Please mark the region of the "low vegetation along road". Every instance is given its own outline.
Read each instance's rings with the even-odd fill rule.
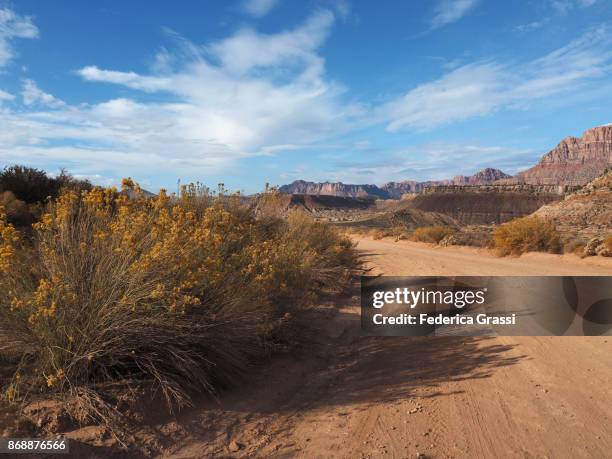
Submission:
[[[612,448],[612,339],[605,337],[467,337],[367,338],[359,336],[358,296],[353,296],[345,305],[321,306],[305,322],[317,342],[298,357],[278,358],[243,389],[220,398],[220,402],[188,414],[175,426],[164,426],[163,431],[176,432],[177,441],[165,454],[170,457],[230,456],[234,457],[371,458],[460,457],[608,457]],[[456,248],[433,248],[419,244],[386,240],[358,239],[358,247],[365,255],[374,273],[394,275],[438,274],[493,275],[612,274],[611,260],[532,254],[515,259],[499,259],[479,250]]]

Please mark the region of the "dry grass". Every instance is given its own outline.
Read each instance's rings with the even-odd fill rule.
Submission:
[[[563,253],[569,253],[574,254],[581,257],[584,257],[584,252],[586,244],[583,240],[577,239],[572,240],[568,241],[564,244],[563,249]]]
[[[250,361],[266,352],[270,338],[286,313],[310,302],[322,291],[341,291],[348,283],[357,259],[351,242],[328,227],[297,213],[284,220],[275,218],[255,219],[237,196],[213,195],[201,187],[184,188],[181,198],[171,198],[161,192],[158,198],[146,199],[129,179],[122,194],[113,190],[67,191],[49,205],[40,222],[34,225],[33,243],[9,224],[0,208],[0,356],[15,363],[13,380],[5,390],[6,400],[22,400],[26,394],[46,393],[67,394],[95,393],[104,384],[119,380],[133,383],[148,382],[163,393],[170,407],[189,404],[192,394],[206,391],[211,393],[245,375]]]
[[[519,255],[523,253],[536,251],[554,253],[559,253],[561,246],[560,235],[552,224],[536,216],[532,216],[515,219],[494,229],[492,239],[492,247],[497,251],[500,256],[513,255]]]
[[[455,233],[456,232],[452,228],[441,226],[429,226],[427,227],[423,227],[417,228],[411,236],[411,240],[419,242],[424,242],[437,244],[445,237]]]
[[[609,234],[604,240],[604,244],[608,252],[612,252],[612,234]]]

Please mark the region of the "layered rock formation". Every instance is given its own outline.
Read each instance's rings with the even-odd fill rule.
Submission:
[[[317,195],[326,195],[342,197],[361,197],[379,199],[399,199],[406,193],[418,193],[429,187],[441,185],[482,185],[489,184],[501,179],[506,179],[511,177],[498,169],[486,168],[471,176],[456,176],[452,179],[420,182],[410,180],[399,182],[389,182],[379,187],[375,185],[367,184],[360,185],[346,184],[339,182],[309,182],[301,180],[295,181],[288,185],[284,185],[279,188],[280,192],[288,194]]]
[[[318,183],[299,180],[279,188],[281,192],[289,194],[326,195],[345,197],[362,197],[384,199],[399,199],[406,193],[419,193],[432,186],[449,185],[458,185],[517,184],[575,186],[581,186],[601,175],[607,168],[612,167],[612,125],[605,125],[586,130],[581,138],[568,137],[563,140],[552,150],[543,156],[537,165],[512,177],[498,169],[486,168],[470,176],[456,176],[451,179],[420,182],[412,180],[397,182],[389,182],[379,187],[371,184],[356,185],[330,182]]]
[[[391,199],[400,199],[404,194],[413,193],[418,193],[427,187],[435,185],[444,184],[451,182],[447,180],[438,181],[416,182],[418,181],[406,180],[408,181],[394,182],[389,182],[383,185],[381,188],[387,195]]]
[[[492,183],[498,180],[509,179],[511,178],[511,176],[498,169],[492,168],[486,168],[482,170],[471,176],[463,176],[461,175],[453,177],[452,184],[457,185],[483,185]]]
[[[519,183],[536,184],[577,185],[583,185],[601,175],[607,168],[612,166],[612,124],[593,128],[585,131],[581,138],[568,137],[563,140],[552,150],[543,156],[539,163],[533,167],[517,174],[513,180]]]
[[[388,199],[388,194],[375,185],[370,185],[366,184],[362,185],[344,184],[340,182],[324,182],[320,183],[297,180],[288,185],[284,185],[279,188],[280,193],[290,194],[311,195],[325,195],[341,197],[368,198],[377,198]]]
[[[266,215],[283,216],[288,216],[290,212],[297,210],[310,215],[314,218],[333,222],[370,217],[377,209],[379,203],[389,202],[391,201],[379,201],[368,198],[341,197],[326,195],[279,194],[273,201],[260,200],[261,195],[247,197],[244,202],[258,216]]]
[[[464,224],[486,225],[503,223],[512,219],[531,214],[543,205],[564,200],[564,195],[558,192],[557,187],[505,186],[483,185],[485,186],[444,186],[429,188],[410,201],[411,206],[422,211],[435,212],[447,215]]]
[[[457,221],[447,215],[433,212],[427,212],[412,208],[398,207],[389,209],[371,214],[369,217],[356,219],[352,219],[339,223],[340,226],[345,226],[354,228],[375,229],[400,229],[406,231],[412,231],[418,227],[431,226],[445,226],[458,227]]]

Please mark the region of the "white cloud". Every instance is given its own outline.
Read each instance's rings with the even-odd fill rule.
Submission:
[[[102,173],[107,177],[111,168],[117,176],[163,170],[169,172],[190,170],[193,174],[209,173],[230,167],[237,159],[254,155],[276,154],[309,146],[352,129],[363,114],[361,106],[343,102],[344,89],[326,77],[324,60],[318,53],[318,49],[327,37],[334,21],[333,13],[323,10],[317,12],[296,28],[275,34],[263,34],[251,29],[242,29],[224,40],[203,45],[196,45],[180,39],[181,48],[172,55],[165,49],[162,65],[155,64],[149,74],[100,68],[94,65],[83,68],[77,72],[85,81],[117,85],[134,90],[126,95],[97,104],[68,105],[41,90],[34,81],[25,80],[22,93],[24,104],[39,111],[0,112],[0,156],[8,158],[16,155],[34,160],[44,157],[51,163],[66,164],[80,174]],[[250,39],[257,45],[251,56],[242,49]]]
[[[88,81],[95,82],[101,82],[124,85],[131,88],[148,92],[167,90],[171,88],[171,81],[165,78],[142,76],[133,72],[124,72],[100,69],[96,66],[88,66],[81,69],[77,72],[81,77]]]
[[[5,91],[1,90],[0,91],[0,102],[5,101],[9,101],[14,100],[15,96]]]
[[[470,175],[486,167],[496,167],[511,175],[530,166],[541,156],[541,152],[529,149],[506,148],[501,146],[442,142],[438,141],[410,146],[390,153],[391,159],[358,161],[343,161],[335,164],[335,169],[322,172],[314,172],[305,176],[310,180],[322,180],[341,181],[345,183],[373,183],[380,185],[390,181],[415,180],[420,181],[449,179],[456,175]]]
[[[202,44],[193,44],[175,35],[180,49],[160,50],[149,72],[137,72],[132,69],[104,69],[92,64],[76,72],[86,82],[119,86],[118,96],[100,103],[70,105],[40,89],[34,80],[24,80],[21,94],[25,107],[15,108],[14,104],[3,105],[0,111],[0,157],[6,163],[27,161],[40,167],[51,164],[68,167],[73,173],[85,175],[101,174],[106,180],[127,175],[138,176],[169,174],[184,175],[186,171],[194,175],[217,174],[234,166],[240,158],[257,155],[269,155],[332,144],[344,133],[380,122],[386,123],[388,131],[396,131],[404,128],[427,129],[504,109],[521,108],[548,97],[602,91],[602,86],[590,83],[611,72],[612,49],[609,29],[603,27],[591,31],[579,39],[540,58],[525,62],[502,63],[493,60],[474,62],[453,68],[436,80],[422,84],[383,106],[369,108],[347,100],[345,88],[328,77],[320,49],[329,35],[336,18],[329,10],[319,10],[296,28],[267,35],[250,28],[243,28],[223,40]],[[421,176],[442,172],[443,156],[461,162],[462,153],[431,147],[427,158],[440,158],[438,163],[402,160],[387,166],[381,165],[375,170],[388,179],[411,177],[417,168]],[[366,142],[347,147],[352,151],[372,148]],[[366,170],[355,167],[354,177],[365,177]],[[476,150],[461,146],[458,151],[475,154]],[[0,99],[10,100],[12,95],[0,92]]]
[[[478,4],[479,0],[440,0],[435,9],[431,24],[432,30],[457,21],[459,20],[467,14]]]
[[[387,129],[392,132],[405,128],[428,129],[441,125],[491,113],[497,110],[524,107],[533,102],[566,93],[575,93],[578,88],[599,77],[609,74],[612,69],[612,37],[608,28],[600,27],[589,32],[578,39],[538,59],[523,63],[505,64],[494,62],[479,62],[462,66],[431,82],[420,85],[399,98],[389,103],[383,109],[384,115],[390,119]]]
[[[550,4],[554,10],[556,10],[558,13],[565,14],[575,8],[586,8],[594,5],[599,0],[550,0]]]
[[[255,17],[262,17],[269,13],[276,5],[278,2],[278,0],[244,0],[243,5],[244,10],[249,14]]]
[[[17,15],[13,10],[6,8],[0,8],[0,68],[5,67],[14,56],[14,52],[12,48],[11,43],[14,38],[28,38],[30,39],[38,37],[38,29],[32,22],[30,17]]]
[[[153,119],[166,116],[168,136],[190,140],[200,145],[202,155],[207,155],[207,148],[225,149],[224,157],[240,156],[273,150],[279,145],[294,144],[296,139],[307,144],[334,133],[346,130],[349,118],[359,113],[359,107],[342,105],[340,99],[343,89],[325,78],[324,60],[317,54],[317,49],[327,37],[334,18],[330,11],[319,11],[296,29],[272,35],[262,34],[250,29],[241,30],[227,39],[201,47],[188,44],[191,58],[182,68],[160,75],[141,75],[136,73],[105,70],[92,66],[80,70],[79,74],[88,81],[112,83],[143,91],[167,93],[177,99],[174,103],[137,105],[133,102],[124,100],[115,101],[94,109],[98,114],[102,108],[118,113],[138,108],[140,115]]]
[[[228,39],[215,43],[209,47],[211,52],[225,70],[234,74],[244,74],[257,69],[266,68],[272,71],[275,67],[282,66],[285,72],[285,67],[293,65],[304,66],[311,76],[315,76],[323,71],[323,60],[315,52],[327,38],[331,27],[334,21],[334,14],[327,10],[322,10],[314,14],[302,25],[296,29],[272,35],[260,34],[251,29],[243,29]]]
[[[496,64],[487,63],[464,65],[435,81],[421,85],[410,91],[403,97],[386,105],[387,115],[391,120],[387,128],[392,133],[404,127],[409,127],[425,129],[474,116],[487,114],[500,104],[500,98],[504,91],[504,82],[499,78],[503,71],[502,67]]]
[[[25,79],[22,85],[22,89],[21,93],[24,105],[28,106],[37,104],[54,108],[64,107],[64,102],[56,98],[56,97],[41,90],[33,80],[29,79]]]
[[[525,24],[520,24],[513,29],[520,33],[533,31],[541,28],[547,24],[550,20],[550,18],[543,18],[543,19],[530,22]]]

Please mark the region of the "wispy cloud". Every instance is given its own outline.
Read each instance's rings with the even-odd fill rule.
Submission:
[[[465,143],[435,142],[430,142],[407,147],[390,153],[391,158],[384,160],[369,160],[361,161],[347,160],[336,162],[334,169],[323,172],[313,171],[307,178],[313,180],[326,179],[348,183],[374,183],[380,185],[389,181],[400,181],[409,179],[419,181],[448,179],[455,175],[470,175],[486,167],[494,165],[511,174],[531,166],[542,153],[534,150],[510,148],[500,146]]]
[[[258,155],[276,155],[295,150],[316,151],[324,145],[340,144],[342,134],[354,134],[364,127],[386,127],[391,133],[404,129],[425,130],[502,110],[523,109],[531,104],[601,93],[604,89],[598,82],[612,71],[612,35],[608,27],[596,28],[570,43],[534,60],[507,62],[492,59],[466,63],[465,59],[441,70],[442,76],[417,86],[383,104],[367,105],[352,101],[347,88],[330,78],[321,50],[339,16],[330,10],[318,10],[296,27],[275,33],[263,33],[253,28],[241,28],[221,40],[195,44],[170,31],[177,44],[160,50],[149,71],[118,70],[93,64],[74,71],[86,84],[114,86],[118,91],[104,102],[72,104],[48,92],[48,88],[30,79],[22,80],[21,97],[0,90],[0,156],[5,163],[26,161],[46,168],[50,164],[68,167],[73,173],[111,180],[125,175],[184,174],[186,170],[195,176],[218,174],[232,169],[240,159]],[[340,146],[337,151],[378,154],[379,163],[354,163],[326,172],[325,178],[359,181],[375,181],[446,176],[450,165],[460,173],[471,173],[478,168],[495,164],[512,171],[529,165],[533,152],[474,145],[428,143],[412,150],[374,152],[375,147],[360,136],[361,141]],[[37,28],[27,19],[32,28],[14,36],[37,36]]]
[[[275,7],[279,0],[243,0],[243,6],[244,10],[249,14],[255,17],[262,17],[266,15]]]
[[[170,90],[172,82],[167,78],[152,76],[143,76],[134,72],[125,72],[99,69],[97,66],[86,66],[76,72],[87,81],[96,82],[100,82],[123,85],[133,89],[140,90],[147,92],[153,92],[165,90]]]
[[[521,108],[533,102],[564,93],[575,92],[584,85],[605,75],[609,75],[612,70],[612,38],[609,28],[602,26],[591,31],[565,46],[557,49],[541,58],[526,62],[510,64],[492,61],[478,62],[461,66],[438,79],[421,85],[411,90],[402,97],[388,103],[383,109],[384,113],[390,120],[386,129],[392,132],[405,128],[430,129],[437,126],[488,114],[501,109]]]
[[[59,108],[65,106],[64,102],[52,95],[41,90],[34,81],[30,79],[23,80],[21,95],[22,95],[24,105],[28,106],[35,105],[40,105],[55,108]]]
[[[547,17],[540,20],[533,21],[525,24],[520,24],[513,29],[520,33],[533,31],[541,28],[547,24],[549,21],[550,23],[550,18]]]
[[[15,96],[5,91],[1,90],[0,91],[0,102],[14,100]]]
[[[559,13],[564,14],[570,11],[575,8],[584,8],[589,7],[594,5],[599,0],[550,0],[550,4],[554,10],[555,10]]]
[[[552,11],[549,15],[524,24],[517,25],[514,30],[520,33],[529,32],[540,29],[548,24],[559,15],[564,15],[575,9],[592,7],[599,0],[549,0],[547,5]]]
[[[431,25],[432,29],[436,29],[459,20],[471,11],[479,2],[479,0],[439,0],[434,12],[434,15],[431,21]]]
[[[38,28],[32,22],[30,17],[17,15],[13,10],[6,8],[0,8],[0,69],[8,64],[8,63],[14,56],[14,52],[12,46],[12,40],[16,38],[28,38],[30,39],[38,37]]]
[[[320,9],[298,27],[275,34],[264,34],[252,29],[242,29],[223,40],[199,45],[180,38],[173,58],[168,58],[171,51],[165,50],[164,66],[156,66],[149,74],[100,68],[94,65],[76,71],[86,82],[116,85],[133,90],[122,97],[95,104],[69,105],[52,95],[41,90],[33,80],[24,80],[22,92],[23,102],[31,111],[0,112],[0,156],[7,159],[17,154],[34,160],[45,157],[48,162],[78,163],[78,173],[89,174],[111,169],[119,176],[158,169],[184,171],[186,167],[195,174],[216,171],[231,166],[235,160],[248,156],[273,154],[305,147],[353,129],[364,111],[358,104],[346,104],[343,100],[344,88],[327,77],[324,60],[318,51],[334,23],[334,13]],[[140,93],[155,94],[155,102],[144,96]]]

